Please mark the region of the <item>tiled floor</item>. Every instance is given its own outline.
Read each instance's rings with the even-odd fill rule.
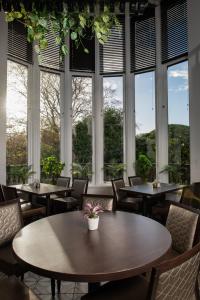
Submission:
[[[87,293],[87,284],[85,283],[63,282],[62,281],[61,289],[61,293],[59,296],[58,294],[53,298],[51,295],[51,288],[50,279],[36,275],[36,274],[29,272],[28,271],[25,275],[24,279],[24,283],[31,288],[38,297],[42,300],[80,300],[82,296],[86,293]],[[6,277],[3,273],[0,272],[0,280]],[[195,300],[195,296],[194,298],[190,299],[191,300]],[[200,281],[200,273],[199,275],[199,283]]]
[[[25,284],[31,288],[34,292],[36,294],[40,297],[41,300],[53,300],[51,299],[60,300],[80,300],[82,295],[86,293],[87,293],[87,284],[85,283],[64,282],[62,282],[61,287],[61,295],[56,295],[53,299],[51,296],[51,288],[50,279],[43,277],[37,275],[30,272],[26,272],[24,279]]]
[[[51,292],[51,286],[50,279],[36,275],[36,274],[30,272],[26,272],[24,278],[24,283],[33,290],[35,294],[37,294],[40,299],[43,300],[80,300],[82,295],[83,295],[88,292],[87,291],[87,284],[85,283],[63,282],[62,281],[61,288],[61,293],[59,296],[58,294],[53,298],[52,299]],[[6,277],[3,273],[0,272],[0,280]]]

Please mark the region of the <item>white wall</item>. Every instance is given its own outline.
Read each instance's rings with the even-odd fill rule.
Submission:
[[[190,149],[191,157],[191,182],[200,181],[200,0],[188,0],[188,25],[189,55],[189,86],[190,108],[190,143],[191,151]]]

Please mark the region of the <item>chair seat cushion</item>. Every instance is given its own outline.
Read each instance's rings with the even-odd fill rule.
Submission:
[[[39,300],[39,298],[28,288],[21,282],[15,278],[13,275],[12,277],[4,279],[5,280],[0,281],[0,299],[5,300]]]
[[[129,211],[134,210],[138,210],[140,209],[143,202],[142,198],[138,198],[126,197],[128,198],[123,198],[118,201],[117,204],[117,209],[127,210]]]
[[[21,205],[22,210],[22,214],[23,218],[27,218],[35,216],[46,216],[46,207],[33,204],[29,203],[27,203],[22,205]]]
[[[145,278],[138,276],[139,277],[135,277],[117,281],[110,282],[105,284],[102,286],[96,291],[89,294],[84,295],[81,299],[84,300],[145,300],[147,299],[148,287],[148,283],[145,279]]]
[[[78,204],[79,201],[75,198],[71,197],[67,197],[61,198],[60,197],[53,200],[69,204]]]
[[[0,271],[8,275],[13,275],[19,276],[23,274],[24,273],[24,269],[19,264],[16,260],[13,254],[12,245],[12,243],[7,244],[7,245],[0,247]]]

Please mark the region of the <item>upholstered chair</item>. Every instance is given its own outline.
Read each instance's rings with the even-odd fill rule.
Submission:
[[[136,300],[186,300],[199,299],[199,292],[197,284],[200,259],[200,244],[197,244],[195,247],[179,256],[168,261],[160,264],[155,268],[153,268],[151,279],[149,284],[143,276],[138,276],[131,278],[110,282],[103,285],[96,291],[92,293],[84,295],[81,299],[86,300]]]
[[[8,201],[0,204],[0,271],[9,276],[12,275],[21,276],[24,274],[24,270],[18,263],[14,257],[12,249],[12,241],[16,233],[21,229],[23,222],[22,223],[21,211],[19,201],[18,199],[12,201]]]
[[[142,178],[139,176],[130,176],[128,177],[129,185],[132,186],[139,185],[143,183]]]
[[[199,215],[197,211],[191,209],[186,207],[187,206],[175,205],[171,205],[169,211],[167,219],[166,226],[170,233],[171,233],[172,239],[172,247],[173,251],[177,252],[177,254],[181,254],[188,250],[192,248],[194,243],[197,232],[199,221]]]
[[[13,276],[8,278],[1,280],[0,283],[0,299],[5,300],[39,300],[39,299],[31,290],[15,277]]]
[[[127,193],[127,192],[119,190],[124,187],[125,187],[125,183],[123,178],[118,178],[120,179],[116,179],[112,180],[112,184],[114,197],[115,204],[114,202],[114,209],[128,211],[138,211],[138,212],[142,211],[143,203],[143,199],[140,197],[129,197]]]
[[[34,203],[29,202],[31,201],[24,201],[20,199],[20,203],[22,214],[23,219],[26,224],[33,220],[46,216],[46,209],[44,206]],[[16,188],[11,187],[7,186],[2,186],[3,195],[6,202],[11,200],[14,199],[18,198],[18,194]]]
[[[87,193],[88,183],[88,179],[78,179],[78,178],[73,180],[72,187],[71,195],[70,195],[66,197],[58,197],[53,200],[54,204],[53,206],[54,208],[54,212],[58,210],[66,211],[81,208],[82,206],[82,195],[86,194]]]
[[[100,205],[103,210],[106,211],[112,211],[113,209],[113,196],[112,198],[108,198],[100,195],[96,196],[86,195],[84,196],[83,197],[83,202],[82,209],[84,210],[85,207],[87,203],[89,203],[93,205]]]

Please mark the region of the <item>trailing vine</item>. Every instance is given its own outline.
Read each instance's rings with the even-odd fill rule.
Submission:
[[[60,11],[43,9],[43,10],[36,9],[34,2],[32,6],[32,10],[27,10],[21,2],[19,10],[15,10],[12,6],[11,10],[6,12],[6,21],[9,22],[16,20],[24,24],[27,29],[27,38],[29,42],[35,42],[34,48],[41,60],[41,51],[46,49],[48,45],[47,35],[50,31],[55,37],[55,45],[59,45],[62,57],[69,53],[69,49],[66,43],[66,38],[68,35],[70,39],[74,41],[76,47],[82,46],[85,52],[89,53],[88,49],[84,47],[83,39],[86,37],[88,29],[91,29],[92,34],[96,36],[100,44],[104,44],[108,38],[112,27],[119,24],[117,17],[110,12],[108,6],[104,6],[104,10],[98,16],[91,15],[87,6],[80,10],[69,11],[65,8]]]

